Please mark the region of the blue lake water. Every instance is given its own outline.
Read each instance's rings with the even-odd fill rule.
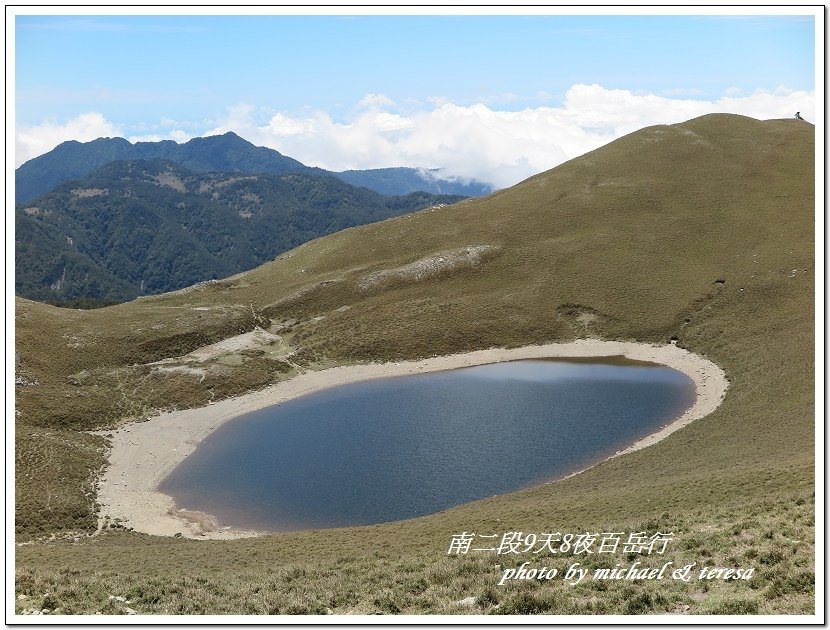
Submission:
[[[225,525],[275,531],[380,523],[433,513],[463,503],[555,479],[606,458],[678,417],[694,403],[695,386],[686,375],[662,366],[611,359],[586,361],[522,360],[426,374],[379,379],[340,386],[242,416],[215,431],[163,481],[159,490],[173,497],[178,507],[214,514]]]

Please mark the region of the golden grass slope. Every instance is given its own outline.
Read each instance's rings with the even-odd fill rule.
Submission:
[[[375,612],[668,612],[808,612],[813,610],[812,504],[814,455],[814,126],[795,120],[760,121],[733,115],[709,115],[680,124],[647,128],[494,195],[345,231],[302,246],[249,273],[182,291],[95,311],[68,311],[17,299],[18,376],[35,385],[17,387],[16,450],[17,539],[70,530],[94,530],[94,480],[102,461],[103,443],[80,430],[110,427],[161,408],[197,406],[277,381],[299,370],[359,361],[417,358],[494,346],[507,347],[586,337],[677,343],[723,366],[732,383],[720,409],[652,447],[605,463],[568,480],[478,502],[428,517],[376,527],[304,533],[206,545],[120,533],[18,548],[19,587],[32,599],[69,577],[77,586],[56,603],[74,610],[101,610],[107,589],[137,589],[140,612]],[[724,563],[756,563],[764,569],[754,584],[658,590],[652,585],[613,587],[609,593],[538,591],[530,584],[493,593],[496,558],[445,558],[450,535],[463,530],[531,531],[648,525],[677,529],[690,557]],[[279,348],[218,356],[204,364],[204,378],[184,370],[158,372],[151,363],[170,358],[186,369],[189,351],[259,326],[280,337]],[[65,445],[60,457],[47,457],[45,432]],[[472,611],[453,604],[471,594],[479,598]],[[181,573],[204,577],[205,583],[182,583]],[[209,584],[212,595],[187,599]],[[264,591],[250,591],[258,579]]]

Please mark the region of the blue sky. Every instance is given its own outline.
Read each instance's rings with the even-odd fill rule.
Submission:
[[[354,106],[366,93],[383,93],[396,102],[425,102],[430,97],[442,97],[456,103],[470,103],[483,99],[513,110],[545,101],[536,95],[547,92],[556,103],[574,83],[599,83],[605,87],[712,98],[733,87],[745,91],[782,86],[811,90],[815,75],[812,19],[785,16],[767,17],[510,16],[412,17],[399,16],[325,17],[264,16],[167,17],[17,16],[16,54],[18,115],[28,123],[47,116],[69,116],[86,109],[105,108],[108,115],[127,123],[162,117],[203,119],[220,113],[225,106],[240,101],[266,104],[289,112],[309,106],[335,112]]]
[[[134,139],[185,138],[239,125],[237,132],[260,144],[296,151],[303,133],[317,142],[319,156],[312,151],[298,159],[309,160],[334,155],[320,143],[326,124],[330,134],[353,130],[370,109],[381,135],[367,142],[398,142],[405,124],[449,105],[481,117],[495,111],[503,122],[510,113],[555,110],[567,114],[574,86],[599,86],[608,94],[713,103],[726,97],[745,99],[758,92],[810,93],[815,89],[814,20],[812,16],[380,16],[17,16],[15,24],[15,97],[19,150],[25,158],[42,149],[36,135],[71,133],[71,120],[95,114],[100,128]],[[414,160],[420,152],[407,156],[403,150],[374,156],[378,166],[391,159]],[[366,150],[345,169],[373,162]],[[276,116],[279,123],[267,137],[263,131]],[[567,158],[575,151],[560,143],[558,147]],[[596,123],[613,135],[607,119]]]

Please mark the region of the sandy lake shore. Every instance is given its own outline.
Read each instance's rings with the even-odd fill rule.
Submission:
[[[623,355],[629,358],[662,364],[687,374],[696,385],[696,402],[681,417],[615,455],[621,455],[655,444],[677,430],[715,410],[725,395],[729,383],[722,369],[707,359],[672,345],[658,346],[628,342],[612,342],[590,339],[510,349],[490,349],[413,361],[343,366],[301,374],[287,381],[238,397],[217,402],[203,408],[163,413],[144,422],[129,424],[118,430],[104,433],[112,435],[108,466],[98,485],[98,501],[101,505],[101,518],[121,519],[121,524],[148,534],[172,536],[177,534],[200,539],[225,539],[252,536],[260,533],[219,527],[209,515],[176,509],[172,498],[157,491],[158,484],[213,431],[222,424],[244,414],[330,387],[375,378],[430,372],[518,359],[565,357],[602,357]]]

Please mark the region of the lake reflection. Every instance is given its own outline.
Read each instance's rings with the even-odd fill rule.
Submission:
[[[656,430],[688,409],[694,403],[695,387],[689,377],[667,367],[619,361],[522,360],[426,374],[379,379],[337,387],[242,416],[218,428],[158,488],[174,498],[178,507],[213,513],[225,524],[246,528],[277,531],[377,523],[429,514],[459,504],[557,478],[605,458]]]

